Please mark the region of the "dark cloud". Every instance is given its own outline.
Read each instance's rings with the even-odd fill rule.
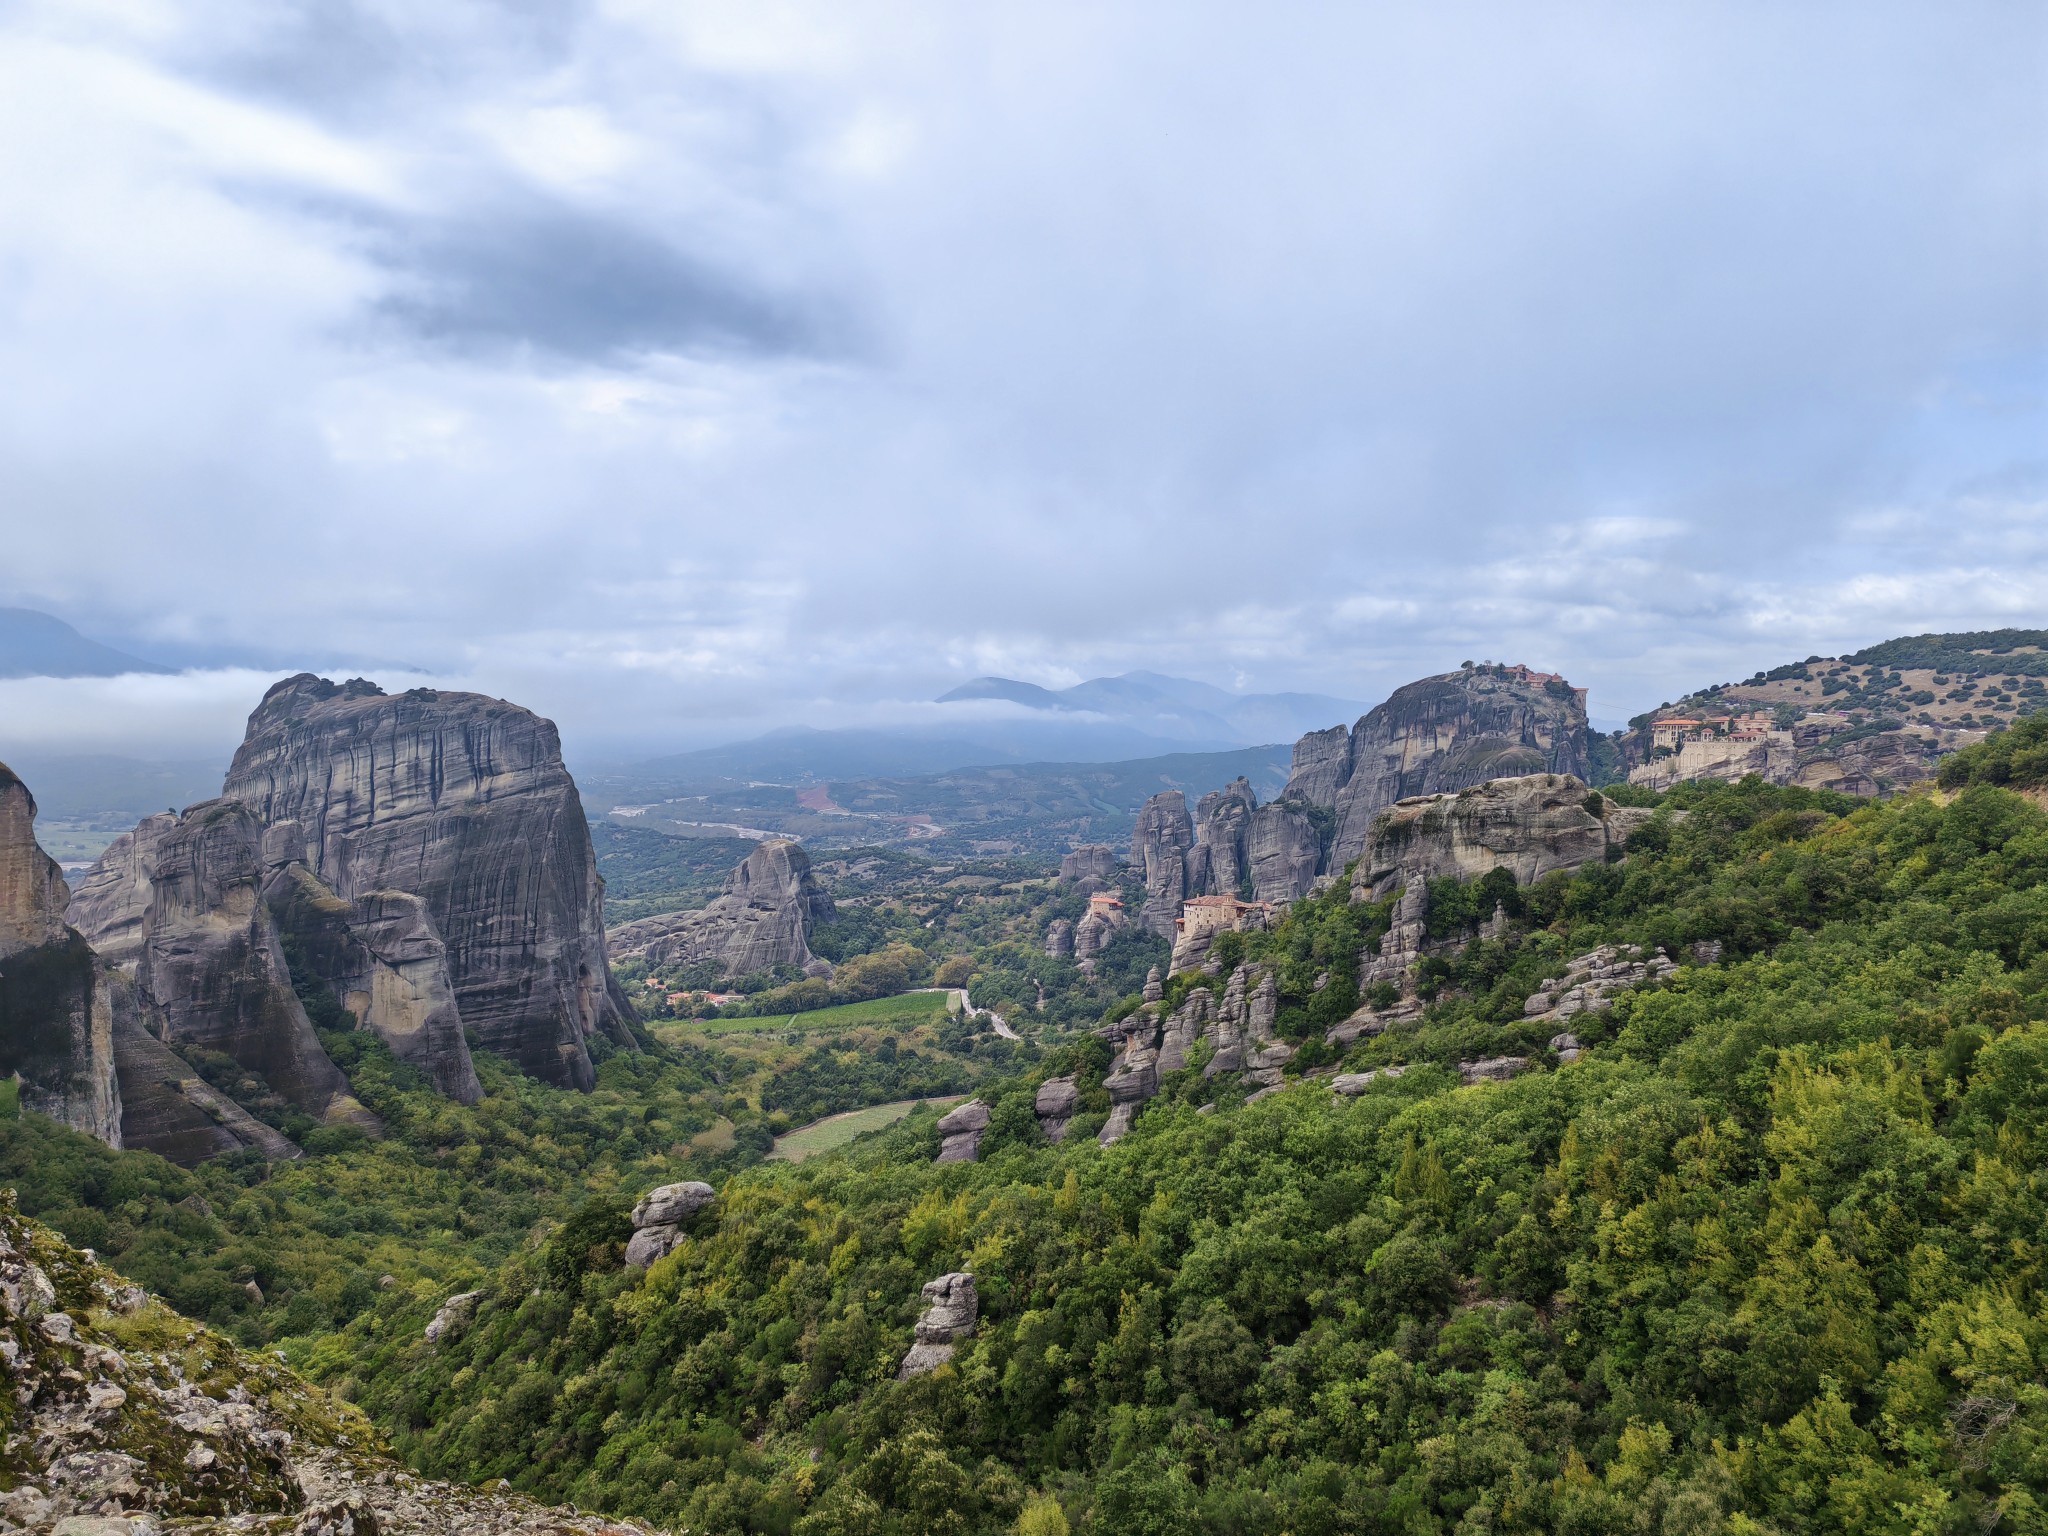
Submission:
[[[619,218],[530,199],[521,207],[388,228],[370,247],[395,275],[394,291],[378,306],[384,315],[431,342],[463,349],[529,348],[580,361],[602,362],[646,352],[790,353],[822,350],[829,340],[816,306],[761,291]]]

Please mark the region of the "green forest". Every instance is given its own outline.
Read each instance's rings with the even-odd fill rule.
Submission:
[[[1751,781],[1677,788],[1619,861],[1536,883],[1432,886],[1423,1014],[1344,1053],[1343,1067],[1407,1066],[1353,1099],[1330,1093],[1322,1030],[1357,1003],[1357,955],[1383,932],[1387,910],[1333,893],[1297,904],[1272,932],[1231,936],[1223,958],[1272,964],[1281,982],[1280,1031],[1302,1043],[1286,1090],[1255,1104],[1195,1068],[1170,1076],[1121,1143],[1097,1147],[1110,1047],[1085,1028],[1023,1055],[948,1053],[993,1109],[979,1163],[937,1165],[933,1111],[801,1164],[763,1163],[769,1110],[720,1081],[735,1065],[708,1045],[612,1055],[589,1097],[538,1088],[485,1060],[487,1100],[471,1111],[420,1096],[367,1048],[349,1071],[395,1133],[279,1167],[213,1165],[189,1175],[26,1119],[4,1126],[0,1156],[24,1203],[185,1309],[278,1344],[299,1368],[366,1408],[414,1466],[701,1532],[827,1533],[1190,1532],[1956,1533],[2048,1531],[2048,815],[2026,792],[2048,772],[2048,723],[2031,721],[1951,760],[1940,788],[1877,805]],[[1563,961],[1608,941],[1664,947],[1678,976],[1572,1020],[1587,1054],[1558,1066],[1521,1004]],[[720,1192],[676,1252],[645,1272],[622,1267],[631,1199],[656,1182],[708,1176]],[[927,1279],[963,1268],[978,1278],[980,1327],[935,1374],[897,1382]],[[1069,1072],[1083,1089],[1074,1138],[1047,1146],[1030,1107],[1039,1081]],[[475,1325],[433,1347],[421,1328],[453,1290],[485,1292]],[[1455,1062],[1511,1050],[1541,1069],[1463,1088]],[[711,1157],[677,1150],[718,1117],[759,1131]],[[809,1108],[834,1069],[825,1043],[786,1090]],[[1499,900],[1512,918],[1505,936],[1457,942]]]

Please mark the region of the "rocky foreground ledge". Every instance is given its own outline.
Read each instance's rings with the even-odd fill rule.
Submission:
[[[373,1426],[359,1411],[183,1317],[17,1212],[12,1191],[0,1191],[0,1379],[12,1399],[0,1412],[0,1536],[168,1536],[174,1532],[237,1532],[279,1536],[649,1536],[647,1527],[543,1506],[504,1490],[470,1488],[417,1478],[388,1458]]]

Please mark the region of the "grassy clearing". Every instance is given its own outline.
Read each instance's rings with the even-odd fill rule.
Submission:
[[[929,1104],[943,1108],[961,1102],[965,1095],[924,1100],[914,1099],[898,1101],[834,1115],[794,1130],[776,1139],[770,1159],[798,1162],[848,1144],[860,1135],[883,1128],[905,1117],[922,1104]]]
[[[711,1036],[797,1031],[824,1031],[857,1026],[884,1027],[912,1027],[938,1023],[947,1015],[947,995],[942,992],[921,992],[876,999],[798,1014],[692,1021],[680,1027],[690,1033]]]

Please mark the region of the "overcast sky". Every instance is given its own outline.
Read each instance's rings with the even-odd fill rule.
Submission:
[[[1621,718],[1694,686],[1911,631],[2048,624],[2048,16],[2042,4],[1155,4],[393,0],[29,0],[0,7],[0,595],[165,659],[246,668],[117,689],[9,692],[18,732],[241,719],[270,667],[407,664],[554,714],[574,743],[676,745],[891,711],[984,671],[1056,684],[1141,666],[1249,689],[1309,688],[1363,699],[1468,657],[1527,660],[1592,686],[1595,716]]]

